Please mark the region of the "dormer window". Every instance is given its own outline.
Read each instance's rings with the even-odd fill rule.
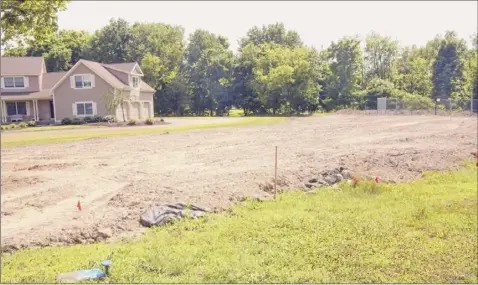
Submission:
[[[11,89],[18,88],[25,88],[25,78],[23,77],[3,77],[3,87],[6,88],[13,88]]]
[[[133,88],[135,88],[139,87],[140,80],[139,77],[135,76],[133,76],[132,79],[132,84]]]

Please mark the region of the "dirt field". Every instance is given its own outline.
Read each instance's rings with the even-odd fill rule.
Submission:
[[[309,175],[331,167],[344,166],[364,176],[378,176],[383,180],[399,182],[419,177],[424,170],[441,170],[459,167],[463,160],[472,158],[471,153],[477,150],[477,117],[329,115],[320,117],[294,118],[283,124],[246,127],[212,129],[140,136],[94,139],[68,143],[2,149],[1,174],[1,242],[4,250],[24,247],[92,242],[110,237],[116,238],[142,232],[138,217],[147,207],[163,203],[186,202],[211,209],[222,209],[230,206],[237,199],[246,195],[271,195],[261,190],[261,185],[272,182],[275,144],[279,149],[279,183],[282,190],[298,187]],[[80,199],[83,210],[78,212],[76,205]]]

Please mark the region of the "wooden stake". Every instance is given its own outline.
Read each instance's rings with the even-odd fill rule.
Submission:
[[[274,188],[274,200],[277,196],[277,146],[275,146],[275,171]]]

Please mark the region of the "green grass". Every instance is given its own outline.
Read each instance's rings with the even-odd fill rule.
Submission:
[[[60,130],[77,129],[96,128],[100,128],[104,126],[79,125],[60,125],[58,126],[43,126],[35,127],[23,128],[19,128],[8,130],[10,132],[27,132],[46,131]]]
[[[248,126],[252,125],[271,124],[285,122],[285,118],[263,118],[256,117],[252,118],[246,118],[231,122],[205,124],[197,125],[175,126],[151,126],[147,127],[111,128],[104,128],[104,131],[92,130],[85,129],[85,132],[59,132],[54,134],[48,133],[36,132],[17,134],[12,133],[6,134],[2,134],[1,139],[1,144],[2,148],[14,147],[31,145],[57,143],[75,141],[94,138],[98,138],[122,136],[141,135],[169,132],[211,128],[226,127]]]
[[[428,173],[424,179],[409,183],[395,185],[360,182],[356,189],[347,184],[341,185],[342,192],[330,189],[310,195],[299,192],[281,194],[276,201],[248,202],[224,214],[210,214],[206,220],[186,220],[169,226],[148,230],[144,237],[120,242],[24,250],[2,258],[2,283],[53,283],[58,273],[98,267],[102,259],[111,258],[113,263],[110,277],[102,281],[108,283],[477,283],[477,168],[469,166],[465,170],[446,173]]]

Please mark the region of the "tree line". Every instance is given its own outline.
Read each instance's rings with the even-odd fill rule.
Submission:
[[[364,108],[377,102],[369,99],[375,97],[389,97],[427,101],[431,98],[450,98],[457,101],[468,102],[473,97],[478,99],[477,53],[478,43],[477,36],[473,35],[474,48],[468,48],[466,40],[458,37],[454,31],[448,31],[443,35],[438,35],[423,47],[411,46],[402,47],[389,37],[373,32],[367,34],[363,42],[357,37],[345,36],[322,51],[305,45],[296,31],[287,30],[281,22],[251,29],[240,39],[237,53],[233,53],[226,37],[199,29],[189,34],[187,42],[184,27],[161,23],[130,23],[119,17],[93,33],[73,30],[56,30],[41,37],[34,36],[18,41],[16,46],[7,46],[4,56],[44,56],[48,72],[69,70],[80,58],[106,63],[137,61],[145,74],[144,80],[155,89],[155,112],[165,115],[224,115],[233,107],[244,109],[244,114],[290,114],[316,111],[320,109],[355,108]]]

